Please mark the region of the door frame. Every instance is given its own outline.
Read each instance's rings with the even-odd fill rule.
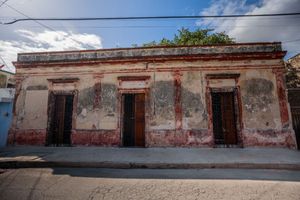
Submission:
[[[237,147],[243,147],[242,132],[243,125],[242,121],[241,104],[241,99],[240,90],[239,86],[235,87],[229,87],[215,88],[207,87],[206,96],[208,115],[208,127],[209,131],[212,135],[212,145],[215,147],[224,146],[222,145],[216,145],[214,140],[213,124],[212,97],[212,93],[220,93],[231,92],[233,93],[234,103],[235,125],[236,124],[237,143]]]
[[[53,145],[52,140],[52,136],[53,136],[50,129],[51,129],[51,122],[54,114],[55,106],[55,96],[60,95],[73,95],[73,102],[72,121],[72,126],[71,133],[70,137],[72,138],[72,134],[76,128],[77,107],[78,95],[78,90],[62,91],[64,90],[50,90],[48,94],[48,98],[47,117],[47,122],[46,141],[46,145],[49,146]],[[70,144],[72,147],[72,140],[71,138]]]
[[[145,88],[141,89],[119,89],[118,96],[118,111],[119,115],[118,120],[118,127],[117,129],[120,135],[120,145],[121,147],[125,147],[123,144],[123,116],[124,112],[123,99],[123,94],[144,94],[145,101],[145,128],[144,132],[145,142],[145,146],[143,147],[147,147],[147,137],[148,123],[147,123],[149,119],[148,120],[149,116],[148,114],[149,112],[149,88]]]
[[[289,88],[288,91],[288,102],[290,106],[290,113],[292,124],[292,129],[294,130],[295,138],[297,146],[297,148],[300,152],[300,122],[298,116],[300,116],[300,88]],[[297,128],[299,129],[296,129]]]

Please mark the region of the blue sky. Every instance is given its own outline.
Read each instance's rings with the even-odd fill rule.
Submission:
[[[209,6],[209,1],[190,0],[186,1],[180,0],[107,0],[94,1],[90,0],[85,1],[79,0],[58,0],[46,1],[37,0],[17,1],[11,0],[7,2],[10,5],[32,17],[95,17],[140,16],[191,15],[198,15],[200,10]],[[72,31],[75,33],[85,33],[96,34],[102,38],[102,43],[104,48],[109,48],[118,46],[123,47],[131,46],[131,44],[140,44],[148,41],[157,40],[163,37],[173,37],[177,30],[183,26],[187,26],[192,29],[196,27],[195,20],[147,20],[143,21],[131,20],[102,22],[104,21],[82,22],[41,22],[57,30]],[[46,29],[35,23],[29,22],[13,25],[13,29],[17,28],[35,31],[41,31]],[[4,5],[0,11],[7,11],[8,17],[24,17]],[[43,2],[48,2],[46,7]],[[9,34],[8,38],[14,36]],[[8,26],[3,29],[10,29]],[[0,16],[5,14],[3,12]]]
[[[22,52],[85,49],[89,49],[123,47],[129,47],[133,44],[141,44],[166,37],[171,39],[179,28],[186,27],[192,30],[199,28],[212,28],[219,32],[224,31],[239,42],[283,41],[283,48],[289,51],[288,57],[300,52],[300,41],[290,42],[289,41],[300,39],[300,16],[297,17],[275,18],[260,19],[260,18],[247,19],[213,20],[209,19],[203,20],[188,19],[172,20],[146,20],[142,21],[136,20],[112,21],[73,22],[55,22],[43,21],[42,23],[52,29],[52,31],[34,22],[23,22],[7,26],[1,24],[0,45],[0,55],[5,61],[8,66],[6,69],[14,71],[11,61],[16,60],[17,53]],[[111,17],[144,16],[189,15],[212,15],[235,14],[254,14],[271,13],[300,12],[300,0],[206,0],[95,0],[8,0],[7,4],[31,17]],[[0,8],[0,22],[7,22],[16,18],[24,18],[24,17],[4,4]],[[0,0],[0,5],[3,0]]]

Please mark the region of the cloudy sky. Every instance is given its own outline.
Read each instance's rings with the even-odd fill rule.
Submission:
[[[17,53],[26,52],[66,50],[83,49],[92,49],[122,47],[131,47],[134,43],[138,45],[165,37],[171,39],[179,28],[184,27],[194,30],[198,28],[209,28],[219,32],[224,31],[239,42],[281,41],[285,50],[289,50],[286,59],[300,52],[300,16],[290,16],[286,17],[244,18],[194,20],[195,19],[165,20],[151,20],[97,21],[73,22],[67,21],[53,22],[47,21],[37,22],[33,21],[21,22],[11,25],[0,24],[0,56],[4,59],[0,63],[6,62],[5,70],[14,71],[11,62],[16,60]],[[24,15],[35,18],[58,17],[111,17],[144,16],[189,15],[215,15],[238,14],[264,14],[277,13],[300,12],[300,0],[182,0],[84,0],[9,0],[0,7],[0,23],[8,22],[14,19],[24,18]],[[1,5],[4,0],[0,0]]]

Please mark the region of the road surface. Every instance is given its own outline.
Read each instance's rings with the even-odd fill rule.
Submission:
[[[32,169],[16,169],[2,170],[0,176],[0,200],[12,199],[25,200],[36,199],[60,199],[64,200],[73,199],[85,199],[89,200],[96,199],[135,199],[139,200],[146,199],[168,199],[172,200],[181,199],[185,200],[204,199],[246,199],[268,199],[300,200],[300,171],[270,170],[248,170],[226,169],[173,170],[129,169],[108,169],[64,168],[53,168]]]

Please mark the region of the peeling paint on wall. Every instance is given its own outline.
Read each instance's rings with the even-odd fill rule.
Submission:
[[[276,97],[274,96],[276,93],[274,83],[270,80],[262,78],[250,78],[252,79],[245,80],[241,82],[242,98],[243,109],[244,113],[244,117],[243,121],[246,128],[257,129],[273,129],[271,128],[280,129],[281,125],[280,119],[278,115],[278,101],[276,101]]]
[[[78,99],[77,114],[78,115],[82,114],[80,115],[86,116],[86,113],[93,110],[94,100],[95,92],[94,94],[94,89],[93,87],[89,87],[79,91]]]
[[[273,92],[274,88],[274,86],[272,82],[268,80],[260,78],[252,78],[252,79],[244,81],[245,93],[242,97],[243,99],[244,105],[247,112],[258,112],[260,111],[265,112],[270,109],[270,104],[272,104],[274,100]]]
[[[181,47],[162,48],[162,47],[127,49],[63,52],[20,54],[18,62],[16,62],[18,79],[14,117],[14,121],[10,138],[18,138],[13,143],[18,144],[44,144],[46,132],[41,125],[48,120],[43,118],[36,119],[38,115],[27,116],[28,110],[25,106],[34,107],[27,103],[30,93],[34,93],[33,97],[43,91],[45,101],[52,90],[62,91],[78,90],[74,103],[74,122],[75,126],[72,130],[72,144],[77,145],[116,146],[121,144],[122,114],[120,93],[125,89],[130,92],[147,91],[145,122],[145,130],[146,146],[163,146],[198,147],[205,146],[212,147],[214,143],[214,137],[211,127],[211,107],[209,89],[226,89],[230,87],[237,87],[239,92],[239,115],[241,119],[241,137],[245,146],[279,146],[294,147],[293,131],[283,124],[288,120],[287,113],[287,103],[284,99],[284,92],[283,81],[280,74],[273,72],[279,69],[283,69],[282,58],[284,54],[279,43],[259,44],[235,44],[227,46]],[[237,72],[240,76],[236,79],[225,79],[208,82],[206,78],[206,74],[230,74]],[[67,80],[63,77],[77,77],[77,83],[49,84],[49,79],[58,79]],[[147,81],[143,82],[131,81],[122,83],[117,77],[144,77],[148,76]],[[36,107],[35,113],[40,113],[41,107]],[[31,124],[30,131],[26,128],[26,124]]]
[[[48,87],[45,85],[30,85],[32,86],[27,86],[27,90],[48,90]]]
[[[202,129],[198,130],[192,130],[186,131],[182,130],[178,132],[173,130],[162,130],[160,131],[158,130],[154,132],[149,132],[147,136],[148,141],[147,145],[153,147],[172,147],[176,146],[179,147],[209,147],[213,145],[213,138],[211,134],[209,133],[207,129]]]
[[[19,95],[16,97],[14,98],[18,98],[16,100],[16,107],[19,109],[16,109],[15,118],[15,124],[16,128],[20,128],[23,124],[23,122],[25,114],[25,105],[26,91],[22,89],[19,91]]]
[[[188,130],[198,130],[207,128],[207,112],[205,107],[205,103],[203,100],[203,96],[202,98],[201,93],[204,89],[201,73],[197,72],[184,72],[182,78],[182,96],[183,122],[183,129]]]
[[[201,100],[201,97],[199,93],[195,93],[188,91],[190,90],[184,89],[182,91],[182,101],[183,111],[184,117],[192,117],[193,113],[202,112],[203,114],[204,109],[203,104]]]
[[[116,85],[108,83],[101,83],[101,91],[97,91],[94,86],[92,87],[85,88],[79,91],[77,113],[77,128],[82,129],[91,130],[95,130],[106,129],[104,130],[114,129],[117,125],[117,89]],[[95,107],[95,100],[98,100],[100,104]]]
[[[202,102],[200,93],[194,93],[186,89],[182,89],[182,98],[183,118],[183,124],[184,129],[196,129],[205,128],[207,125],[207,113]]]
[[[172,81],[158,81],[151,85],[150,103],[151,107],[150,120],[151,118],[150,126],[155,127],[158,129],[168,129],[173,128],[175,121],[174,94],[174,82]]]
[[[154,86],[153,84],[151,87],[152,93],[151,97],[152,115],[156,116],[157,115],[164,119],[168,120],[170,119],[174,119],[174,85],[173,81],[157,81]]]
[[[117,105],[117,89],[116,85],[112,84],[104,83],[102,84],[101,99],[101,107],[102,111],[106,113],[106,115],[112,117],[116,115]]]

